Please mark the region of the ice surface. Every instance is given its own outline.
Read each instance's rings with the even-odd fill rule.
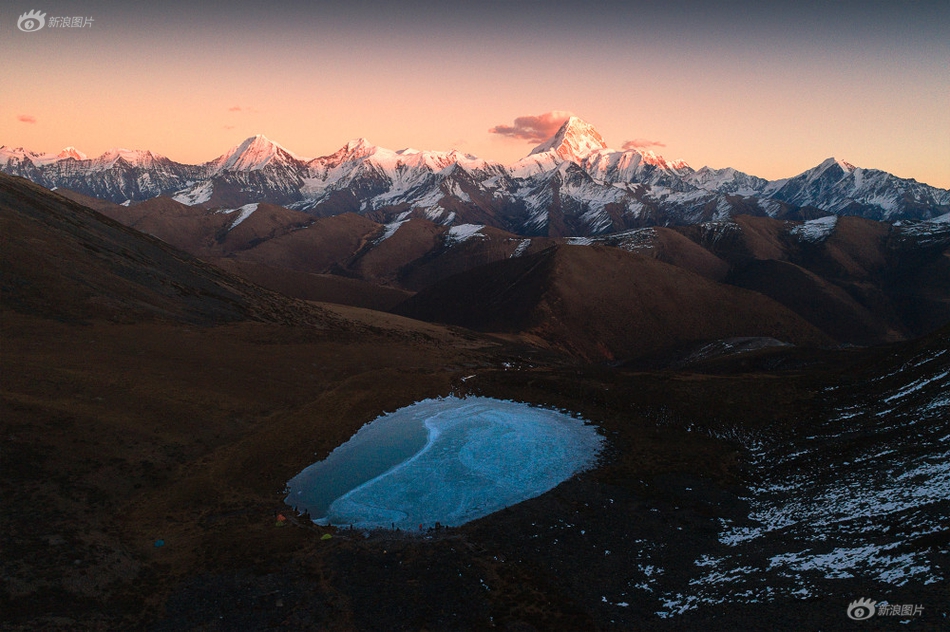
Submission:
[[[360,436],[392,424],[423,424],[428,436],[423,448],[382,473],[336,496],[325,512],[304,500],[310,492],[327,484],[322,477],[305,476],[310,468],[290,481],[287,502],[309,512],[319,522],[368,529],[397,527],[408,530],[437,523],[455,527],[546,492],[574,474],[593,466],[603,440],[592,426],[565,413],[532,407],[525,404],[482,397],[464,398],[449,397],[422,401],[373,421],[315,468],[329,462],[339,450],[353,454],[380,447]]]

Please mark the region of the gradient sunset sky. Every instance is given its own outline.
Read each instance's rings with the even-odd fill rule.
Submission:
[[[260,132],[305,158],[327,155],[357,136],[387,148],[458,149],[507,164],[527,154],[536,142],[528,128],[547,112],[571,112],[595,125],[611,147],[643,145],[668,158],[681,158],[693,166],[732,167],[769,179],[793,176],[831,156],[950,189],[950,1],[933,1],[655,2],[481,2],[463,5],[447,2],[234,2],[202,6],[184,2],[12,2],[0,7],[0,144],[53,152],[71,144],[93,157],[112,147],[153,150],[180,162],[201,163],[214,158],[247,137]],[[93,18],[88,28],[46,28],[30,34],[16,29],[17,17],[34,8],[52,16]]]

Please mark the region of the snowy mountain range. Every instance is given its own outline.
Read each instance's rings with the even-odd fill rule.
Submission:
[[[610,150],[600,134],[587,122],[571,116],[554,135],[511,166],[456,151],[388,150],[357,138],[330,155],[307,160],[261,135],[250,138],[211,161],[197,166],[178,163],[153,152],[113,149],[92,160],[71,146],[56,155],[0,146],[0,172],[21,176],[49,188],[65,188],[125,205],[165,195],[185,204],[213,208],[234,208],[258,202],[277,204],[323,217],[351,211],[385,224],[420,216],[444,225],[485,224],[525,235],[591,236],[647,226],[694,224],[743,214],[802,220],[828,215],[854,215],[877,220],[929,219],[950,212],[950,192],[872,169],[863,169],[833,158],[793,178],[770,181],[730,169],[693,168],[681,160],[668,160],[649,150]]]

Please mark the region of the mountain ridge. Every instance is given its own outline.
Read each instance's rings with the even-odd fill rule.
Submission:
[[[389,150],[358,137],[331,154],[307,160],[262,135],[251,136],[213,160],[197,165],[181,164],[147,150],[113,149],[91,160],[71,146],[56,155],[0,146],[0,171],[25,177],[48,188],[61,187],[128,206],[163,194],[189,205],[220,209],[265,201],[321,216],[353,211],[382,223],[401,221],[411,215],[444,224],[482,223],[523,235],[589,236],[654,225],[687,225],[744,214],[802,220],[824,215],[853,215],[883,221],[931,219],[950,211],[950,191],[831,158],[793,177],[770,181],[732,169],[695,168],[639,148],[611,149],[591,124],[571,116],[554,135],[511,166],[457,151]]]

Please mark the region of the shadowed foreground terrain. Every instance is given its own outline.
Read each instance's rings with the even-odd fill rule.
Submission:
[[[857,598],[924,606],[923,615],[907,618],[913,629],[938,629],[947,622],[950,561],[947,436],[950,432],[950,328],[900,345],[840,351],[769,345],[740,354],[693,354],[676,369],[646,372],[583,362],[524,344],[363,309],[291,300],[250,284],[42,189],[4,178],[0,192],[2,263],[0,426],[0,537],[0,626],[7,630],[141,629],[256,630],[275,628],[348,630],[853,629],[846,605]],[[575,411],[599,426],[608,443],[599,466],[536,498],[458,528],[416,534],[320,529],[282,504],[285,481],[379,415],[423,398],[454,393],[505,398]],[[880,617],[864,624],[896,628],[900,617]]]

